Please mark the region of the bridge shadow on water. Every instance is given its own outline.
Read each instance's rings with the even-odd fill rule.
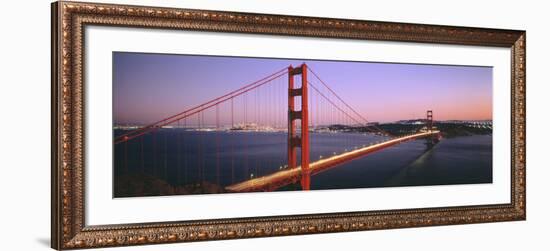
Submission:
[[[426,148],[424,152],[416,159],[404,165],[401,170],[386,182],[386,186],[399,186],[406,182],[409,178],[417,176],[420,172],[420,174],[424,172],[429,172],[429,170],[423,169],[425,163],[429,161],[435,148],[437,148],[437,144],[431,144],[426,141]]]
[[[427,147],[426,151],[415,160],[402,168],[399,172],[386,182],[386,186],[409,186],[432,185],[468,184],[487,183],[492,183],[492,147],[490,142],[491,136],[469,136],[467,137],[462,137],[446,139],[432,147]]]
[[[425,140],[417,140],[401,144],[359,159],[319,174],[312,178],[312,190],[325,189],[366,188],[385,187],[416,186],[466,184],[492,183],[492,137],[487,135],[472,136],[444,139],[431,147],[427,145]]]

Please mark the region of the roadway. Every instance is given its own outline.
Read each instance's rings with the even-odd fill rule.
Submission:
[[[359,158],[363,157],[373,152],[387,148],[400,143],[439,134],[438,130],[432,130],[390,139],[386,141],[361,148],[326,158],[310,163],[310,171],[311,175],[314,175],[325,170],[332,168],[340,164]],[[228,186],[225,189],[229,192],[242,192],[265,191],[271,191],[283,186],[296,182],[299,180],[301,173],[301,168],[299,166],[295,168],[278,171],[272,174],[255,178]]]

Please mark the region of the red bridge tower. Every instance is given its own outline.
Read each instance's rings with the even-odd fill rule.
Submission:
[[[427,110],[427,121],[426,126],[428,131],[431,131],[433,127],[433,114],[432,110]]]
[[[308,111],[308,95],[307,66],[305,63],[298,67],[294,68],[289,65],[288,72],[288,143],[288,167],[291,169],[296,167],[297,163],[296,148],[300,148],[301,154],[301,185],[303,190],[310,190],[309,149],[309,134]],[[301,75],[301,88],[295,88],[294,83],[294,75]],[[294,97],[301,96],[301,110],[296,110]],[[296,120],[301,120],[301,136],[296,135]]]

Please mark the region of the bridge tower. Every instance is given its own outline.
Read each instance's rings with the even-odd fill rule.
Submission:
[[[434,130],[433,123],[433,111],[431,110],[427,110],[426,127],[427,131],[431,131],[430,132]],[[426,138],[426,143],[428,148],[432,148],[434,145],[438,143],[440,139],[440,135],[438,133],[437,135],[433,135],[429,137]]]
[[[304,62],[300,67],[293,68],[292,66],[288,66],[288,167],[291,169],[296,167],[297,163],[296,148],[300,148],[301,154],[301,185],[303,190],[310,190],[309,149],[309,133],[308,110],[308,95],[307,66]],[[294,75],[301,75],[301,88],[295,88],[294,81]],[[301,96],[301,110],[296,110],[295,103],[295,97]],[[297,135],[296,128],[296,120],[301,120],[301,125],[300,136]]]
[[[426,126],[428,131],[432,131],[433,125],[433,114],[432,110],[427,110],[427,119]]]

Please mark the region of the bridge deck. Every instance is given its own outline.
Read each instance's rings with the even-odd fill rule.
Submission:
[[[395,138],[376,144],[323,159],[310,163],[310,169],[311,175],[313,175],[348,161],[362,157],[368,154],[403,142],[425,137],[438,134],[440,131],[433,131],[421,132],[416,134]],[[296,182],[300,178],[301,172],[300,166],[295,168],[286,170],[282,170],[272,174],[252,179],[239,183],[225,187],[227,191],[234,192],[268,191],[270,190],[274,190],[285,185]]]

